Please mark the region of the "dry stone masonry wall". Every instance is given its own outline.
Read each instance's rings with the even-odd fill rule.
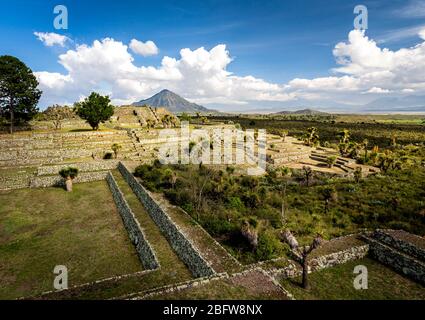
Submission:
[[[32,178],[30,182],[30,188],[39,188],[56,187],[65,186],[65,180],[57,174],[58,175],[52,176],[41,176]],[[74,179],[73,183],[79,183],[99,181],[105,180],[109,171],[99,171],[97,172],[89,172],[81,173]]]
[[[79,163],[65,164],[45,166],[42,166],[37,169],[37,176],[50,175],[57,175],[60,170],[67,167],[73,167],[79,169],[80,172],[86,172],[99,171],[112,170],[117,168],[118,164],[118,160],[104,160],[100,161],[84,162]]]
[[[119,212],[121,216],[125,227],[133,244],[135,245],[139,258],[143,265],[147,269],[156,269],[160,267],[158,260],[155,253],[147,239],[137,219],[128,204],[118,186],[112,174],[108,172],[107,178],[106,178],[113,196],[115,202]]]
[[[390,230],[381,230],[379,229],[374,232],[373,237],[377,240],[390,246],[406,254],[416,258],[421,261],[425,261],[425,249],[417,246],[412,243],[398,239],[394,234],[398,231]],[[417,240],[425,243],[425,240],[415,235],[409,234],[403,231],[399,231],[397,232],[406,234],[411,238],[415,237]]]
[[[129,170],[121,163],[120,163],[118,167],[121,173],[136,195],[143,204],[151,217],[167,239],[173,249],[182,261],[187,265],[189,269],[195,277],[206,277],[215,274],[214,270],[202,256],[200,252],[182,231],[177,226],[168,215],[163,208],[160,207],[150,195],[148,191],[140,184]]]
[[[422,256],[423,252],[422,249],[416,246],[412,243],[410,243],[401,239],[397,239],[386,232],[379,230],[370,235],[365,235],[365,239],[369,242],[370,248],[370,252],[373,258],[386,265],[420,283],[425,284],[425,261]]]

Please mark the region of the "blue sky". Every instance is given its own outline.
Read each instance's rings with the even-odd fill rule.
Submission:
[[[332,75],[332,69],[338,67],[332,50],[339,42],[347,42],[348,34],[353,28],[353,8],[359,4],[367,5],[369,16],[369,28],[365,34],[379,45],[393,51],[414,46],[422,42],[416,31],[425,24],[425,6],[423,1],[347,1],[337,0],[315,1],[300,0],[296,1],[227,1],[221,0],[187,1],[61,1],[69,10],[69,30],[55,30],[53,26],[53,8],[59,2],[46,0],[4,1],[0,15],[0,54],[15,55],[37,72],[59,73],[65,75],[70,73],[63,64],[58,63],[59,56],[83,44],[90,46],[95,41],[110,38],[128,45],[133,38],[142,41],[152,40],[159,49],[159,54],[152,56],[147,56],[131,53],[135,67],[148,66],[160,68],[162,59],[166,56],[180,60],[180,49],[187,48],[193,51],[202,47],[208,51],[220,44],[224,44],[232,61],[225,66],[225,70],[239,77],[251,76],[283,87],[295,78],[314,79]],[[46,46],[34,36],[34,32],[52,32],[67,36],[70,40],[63,46]],[[192,94],[190,90],[185,94],[194,100],[224,107],[226,100],[222,97],[214,101],[214,94],[203,93],[197,94],[194,89]],[[149,84],[149,89],[139,91],[141,99],[161,86]],[[125,93],[123,98],[111,91],[113,97],[123,101],[138,95]],[[239,97],[233,105],[252,105],[253,97],[244,102]],[[395,88],[381,88],[394,94]],[[104,86],[106,91],[111,90],[112,83]],[[94,89],[102,88],[101,80]],[[78,90],[73,88],[74,97]],[[142,82],[148,80],[137,78]],[[54,101],[47,99],[45,103]]]

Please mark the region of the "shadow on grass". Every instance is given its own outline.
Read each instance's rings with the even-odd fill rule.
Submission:
[[[84,128],[86,129],[73,129],[68,131],[71,132],[89,132],[94,131],[96,130],[90,129]],[[96,131],[103,131],[99,129],[99,130]]]

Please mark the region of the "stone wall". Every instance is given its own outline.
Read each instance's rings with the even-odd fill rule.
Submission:
[[[120,163],[118,167],[121,173],[136,195],[142,203],[143,203],[149,214],[167,239],[173,249],[182,261],[187,265],[189,269],[195,277],[204,277],[212,275],[216,272],[213,269],[203,257],[199,251],[184,233],[183,231],[179,229],[169,216],[164,209],[160,207],[150,195],[148,191],[140,184],[129,170],[121,163]]]
[[[34,177],[30,182],[30,187],[33,188],[59,187],[65,185],[64,179],[57,174],[53,176],[46,176]],[[105,180],[109,171],[99,171],[97,172],[91,172],[81,173],[74,179],[74,183],[78,183],[98,181]]]
[[[57,174],[62,169],[67,167],[71,167],[78,168],[80,172],[100,171],[105,170],[112,170],[117,168],[119,161],[115,160],[101,160],[103,161],[81,162],[82,163],[65,164],[46,166],[42,166],[37,169],[37,176],[48,175],[53,175]]]
[[[364,258],[369,253],[369,247],[368,243],[363,245],[353,246],[353,247],[333,253],[327,254],[313,258],[309,262],[309,272],[319,271],[320,270],[333,267],[334,266],[346,263],[350,261]],[[302,275],[302,270],[300,266],[294,263],[290,262],[288,266],[283,268],[277,268],[269,269],[268,272],[275,277],[288,278],[296,277]],[[338,238],[334,240],[339,240],[342,238]]]
[[[404,253],[420,260],[421,261],[425,262],[425,250],[414,245],[414,244],[398,239],[389,232],[393,232],[393,230],[385,231],[387,230],[383,230],[377,229],[373,234],[373,238]],[[416,237],[418,236],[408,234],[412,237]],[[425,242],[425,240],[419,237],[421,241]]]
[[[158,260],[155,253],[147,239],[137,219],[128,204],[118,186],[112,174],[109,172],[106,179],[108,183],[115,202],[119,212],[121,216],[125,227],[133,244],[135,245],[139,258],[143,265],[147,269],[156,269],[160,267]]]
[[[400,272],[418,282],[425,284],[425,263],[418,260],[408,255],[398,251],[383,243],[379,241],[375,240],[371,238],[367,238],[370,245],[370,252],[373,257],[380,262],[384,264],[389,266],[399,272]]]
[[[362,259],[368,254],[369,250],[369,244],[364,244],[366,245],[356,246],[348,249],[314,258],[310,261],[310,266],[313,272],[322,269],[328,268],[354,260]]]

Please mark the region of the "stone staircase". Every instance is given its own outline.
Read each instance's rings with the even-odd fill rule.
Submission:
[[[317,151],[313,150],[310,155],[310,159],[327,164],[327,158],[331,156],[335,156],[336,157],[336,161],[334,165],[334,166],[339,168],[344,171],[344,172],[349,173],[354,171],[356,167],[355,164],[355,160],[341,157],[336,153],[334,152],[328,152],[324,153],[323,151]]]
[[[23,167],[65,163],[89,161],[103,159],[105,154],[112,151],[111,146],[116,143],[121,146],[120,154],[121,159],[136,160],[138,155],[135,147],[131,138],[126,131],[87,131],[89,132],[43,133],[30,133],[25,135],[3,136],[0,141],[0,167],[14,167],[21,166]]]
[[[292,137],[286,137],[285,140],[280,137],[271,135],[267,137],[267,160],[270,164],[275,165],[284,165],[293,162],[299,162],[303,160],[308,159],[311,153],[311,148],[305,146],[296,139]]]

